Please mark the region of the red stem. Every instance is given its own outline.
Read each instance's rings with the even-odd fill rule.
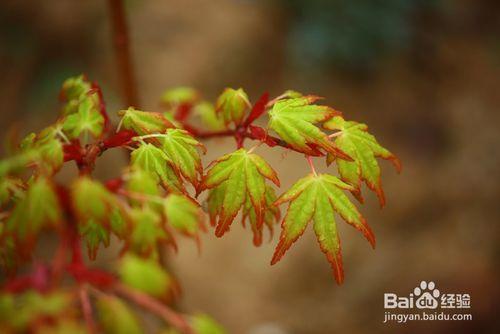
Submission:
[[[277,137],[266,135],[266,140],[248,131],[243,132],[239,132],[239,134],[237,130],[226,130],[218,132],[199,132],[197,129],[194,136],[199,139],[207,139],[221,137],[230,137],[239,135],[244,138],[248,138],[254,140],[258,140],[263,142],[267,145],[271,147],[278,146],[295,151],[299,153],[304,153],[287,144],[286,142]],[[322,155],[321,153],[318,154]]]
[[[315,175],[313,176],[317,176],[317,172],[316,171],[313,163],[312,158],[311,156],[307,156],[307,160],[312,172]]]
[[[79,287],[79,295],[83,314],[87,329],[88,333],[92,334],[96,333],[96,327],[95,323],[92,312],[93,313],[87,288],[84,284]]]
[[[139,107],[139,101],[137,91],[130,50],[129,41],[129,37],[123,0],[108,0],[108,3],[111,15],[111,19],[113,28],[113,35],[116,61],[122,87],[122,92],[127,106]]]

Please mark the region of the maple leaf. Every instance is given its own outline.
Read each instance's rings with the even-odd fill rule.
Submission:
[[[58,171],[63,163],[64,157],[62,144],[58,138],[60,130],[57,126],[53,126],[44,129],[39,134],[31,133],[22,140],[20,146],[20,151],[8,158],[0,161],[0,176],[26,168],[27,165],[34,166],[43,174],[52,174]]]
[[[50,127],[41,131],[36,137],[28,153],[33,155],[33,161],[39,169],[47,173],[54,173],[58,171],[62,165],[64,160],[64,156],[62,144],[58,137],[60,133],[58,127]]]
[[[209,195],[209,208],[211,219],[211,223],[215,225],[216,217],[218,217],[217,227],[215,232],[218,237],[222,236],[228,229],[240,209],[244,204],[247,198],[249,198],[255,210],[256,214],[257,225],[260,226],[264,223],[264,209],[266,205],[266,201],[265,194],[266,190],[265,177],[279,186],[279,181],[276,173],[267,162],[257,155],[242,148],[232,153],[227,154],[213,162],[213,166],[207,173],[203,180],[202,189],[212,189],[212,194]]]
[[[224,328],[213,319],[209,316],[204,314],[194,314],[190,319],[190,323],[193,330],[195,334],[225,334],[226,332]]]
[[[128,252],[120,261],[118,269],[121,281],[126,285],[155,297],[163,299],[167,299],[172,291],[175,283],[173,279],[162,267],[155,259],[144,259]]]
[[[166,90],[163,94],[161,98],[161,102],[166,105],[170,107],[174,107],[183,104],[192,104],[198,100],[200,95],[198,91],[190,87],[181,86]]]
[[[115,196],[104,187],[100,182],[93,180],[90,177],[84,176],[75,180],[71,188],[71,195],[74,212],[83,223],[88,220],[93,220],[99,223],[105,224],[108,220],[110,213],[116,208],[121,208]]]
[[[303,96],[305,97],[290,98],[277,101],[269,113],[270,120],[267,126],[274,131],[292,148],[308,155],[317,156],[323,154],[316,148],[321,148],[334,155],[348,160],[352,160],[349,156],[340,150],[329,140],[328,136],[313,124],[325,121],[334,116],[339,115],[338,111],[326,106],[311,104],[319,98],[312,96]]]
[[[156,177],[166,189],[171,191],[184,192],[183,186],[178,174],[172,166],[173,162],[164,151],[150,143],[142,142],[137,149],[134,150],[131,154],[131,167],[142,169],[150,173]]]
[[[67,101],[77,99],[82,95],[90,90],[91,86],[90,82],[86,79],[85,75],[78,75],[78,76],[67,78],[63,83],[61,93],[61,98]]]
[[[0,208],[1,208],[12,200],[19,200],[24,196],[24,192],[25,186],[22,180],[17,178],[7,177],[3,177],[5,178],[0,178]]]
[[[129,212],[129,214],[133,223],[133,230],[127,245],[131,250],[140,255],[148,256],[155,253],[157,248],[158,243],[160,243],[169,241],[169,236],[165,230],[162,223],[161,217],[157,212],[146,206],[142,209],[138,208],[132,208]]]
[[[106,247],[109,245],[110,233],[110,228],[113,224],[117,229],[117,223],[115,215],[124,215],[124,211],[114,195],[107,190],[102,184],[87,177],[79,177],[73,184],[71,188],[71,196],[73,209],[78,219],[78,228],[80,233],[86,241],[89,257],[91,259],[95,259],[98,248],[101,243]],[[121,231],[117,230],[118,234]]]
[[[170,110],[170,111],[163,112],[162,114],[168,121],[174,125],[174,127],[182,129],[183,128],[183,124],[177,120],[176,120],[174,112],[174,110]]]
[[[344,278],[342,263],[340,241],[334,216],[335,212],[341,216],[346,222],[362,232],[374,248],[375,240],[373,233],[359,212],[342,190],[353,190],[352,186],[331,175],[325,174],[311,174],[296,182],[290,189],[279,197],[275,205],[289,202],[287,213],[283,220],[281,236],[272,259],[271,264],[277,263],[294,242],[301,236],[310,221],[314,222],[313,227],[321,249],[325,254],[332,267],[336,281],[341,284]]]
[[[115,208],[111,213],[109,220],[110,229],[118,238],[123,240],[129,234],[130,226],[121,209],[119,208]]]
[[[365,181],[366,185],[377,194],[381,206],[385,205],[385,196],[381,185],[380,168],[376,159],[378,157],[392,161],[398,172],[402,169],[399,159],[393,154],[379,144],[374,136],[368,133],[368,125],[351,121],[345,121],[342,117],[338,116],[324,123],[324,127],[331,130],[339,130],[335,137],[335,144],[355,160],[353,161],[338,160],[337,163],[339,173],[342,179],[354,187],[353,194],[361,201],[363,201],[361,194],[361,182]],[[328,155],[327,162],[330,163],[333,161],[334,157]]]
[[[126,176],[127,181],[126,186],[126,190],[134,194],[138,194],[148,196],[159,196],[160,192],[158,186],[157,177],[153,174],[140,168],[132,168],[130,172]],[[143,200],[136,198],[132,197],[129,198],[130,202],[133,206],[140,206],[144,204]],[[161,209],[157,202],[151,201],[148,205]]]
[[[118,333],[141,334],[144,332],[138,318],[130,309],[125,302],[112,295],[101,294],[97,299],[96,305],[99,321],[102,326],[105,333]]]
[[[110,231],[105,227],[92,219],[88,219],[84,224],[79,224],[78,227],[79,234],[80,234],[85,242],[88,252],[88,257],[93,260],[96,260],[98,250],[101,243],[104,247],[108,247],[110,242]]]
[[[63,115],[68,115],[74,113],[78,111],[79,103],[80,98],[85,94],[91,90],[92,86],[90,82],[86,79],[84,75],[80,75],[78,76],[69,78],[64,81],[60,95],[62,100],[66,101],[62,111]]]
[[[83,95],[80,99],[78,103],[77,111],[66,116],[63,122],[63,129],[69,138],[76,139],[74,138],[79,138],[82,133],[87,132],[91,134],[95,138],[100,136],[104,128],[105,119],[100,110],[100,104],[99,97],[97,92],[91,92]]]
[[[243,120],[245,115],[245,111],[249,110],[250,104],[247,94],[240,88],[236,90],[231,88],[226,88],[223,92],[218,98],[216,104],[216,113],[220,114],[226,125],[232,122],[236,125],[241,124]]]
[[[39,177],[32,183],[22,199],[17,204],[14,208],[6,223],[5,232],[8,234],[14,234],[16,242],[25,243],[31,243],[42,228],[47,227],[57,227],[62,220],[62,215],[58,199],[53,187],[48,179],[43,177]]]
[[[202,101],[194,106],[193,111],[194,115],[198,116],[204,126],[208,129],[212,131],[220,131],[226,129],[226,126],[223,118],[218,116],[220,115],[216,113],[214,106],[211,103],[206,101]]]
[[[201,148],[205,154],[206,150],[204,146],[190,135],[187,131],[179,129],[167,129],[166,133],[157,139],[160,141],[162,150],[168,157],[173,167],[177,169],[183,177],[193,184],[196,189],[199,184],[199,178],[203,171],[200,156],[196,148]]]
[[[203,217],[198,204],[191,199],[183,195],[177,194],[169,194],[164,202],[164,213],[168,224],[176,230],[181,232],[189,236],[197,237],[199,229],[203,227]]]
[[[119,111],[118,113],[122,118],[120,122],[119,129],[122,127],[128,130],[132,130],[140,135],[144,135],[154,133],[161,133],[165,132],[167,128],[172,128],[176,127],[162,114],[157,112],[148,112],[137,110],[131,107],[126,110]]]
[[[262,244],[263,229],[264,225],[267,227],[272,237],[274,229],[274,224],[279,221],[280,217],[280,212],[279,207],[273,205],[276,199],[276,195],[274,189],[270,186],[266,186],[265,197],[265,204],[263,216],[264,224],[259,224],[257,217],[257,212],[248,196],[244,206],[242,217],[242,222],[245,226],[245,221],[248,220],[249,221],[254,235],[253,240],[254,245],[258,246]]]
[[[66,319],[71,318],[71,312],[67,311],[72,309],[72,305],[75,301],[73,296],[66,291],[51,290],[43,293],[31,289],[17,296],[17,300],[13,300],[9,303],[6,303],[6,300],[2,300],[2,325],[6,325],[9,323],[16,332],[27,332],[29,328],[35,326],[34,324],[37,323],[37,330],[41,328],[41,324],[40,319]],[[49,329],[48,332],[54,331]],[[3,332],[5,328],[2,326]],[[9,329],[7,332],[11,332]]]

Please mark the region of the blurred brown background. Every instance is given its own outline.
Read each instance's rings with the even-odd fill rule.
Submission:
[[[499,271],[500,255],[498,245],[500,158],[498,146],[500,137],[500,1],[405,0],[375,1],[324,0],[262,1],[240,0],[172,0],[168,1],[127,1],[134,62],[143,109],[157,110],[160,95],[166,88],[188,84],[201,90],[212,101],[225,86],[243,87],[254,101],[266,90],[275,96],[288,89],[325,96],[327,103],[344,112],[347,118],[368,123],[380,142],[398,155],[403,162],[403,173],[398,175],[383,161],[383,181],[389,202],[381,211],[373,195],[367,193],[367,203],[361,209],[377,236],[377,249],[373,252],[366,241],[351,228],[340,222],[346,279],[344,286],[337,286],[310,229],[277,266],[268,266],[277,238],[257,249],[252,245],[250,232],[236,223],[229,234],[218,240],[210,232],[204,236],[202,254],[198,255],[194,243],[181,241],[179,254],[170,256],[173,270],[182,282],[184,293],[181,307],[188,311],[202,310],[214,316],[233,333],[261,334],[418,332],[441,333],[498,333]],[[83,72],[101,84],[110,113],[124,106],[119,93],[106,1],[75,1],[65,0],[23,1],[5,0],[0,3],[0,90],[2,135],[15,123],[22,133],[40,128],[54,119],[58,108],[57,95],[63,79]],[[442,321],[384,325],[383,292],[406,295],[422,280],[433,280],[442,292],[470,293],[474,321]],[[262,147],[258,150],[280,174],[283,190],[309,170],[305,161],[299,154],[275,152]],[[206,162],[235,148],[230,139],[209,141]],[[115,161],[122,155],[106,155],[98,168],[102,178],[114,176],[120,167]],[[319,159],[316,164],[326,171]]]

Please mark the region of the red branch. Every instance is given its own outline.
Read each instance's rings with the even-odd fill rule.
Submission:
[[[127,107],[131,106],[135,107],[139,107],[139,101],[136,86],[136,82],[133,69],[129,43],[129,38],[124,7],[123,0],[108,0],[108,1],[113,29],[113,34],[116,60],[124,97]]]
[[[128,130],[123,130],[105,139],[82,147],[79,142],[74,142],[63,146],[64,156],[64,161],[70,161],[74,160],[79,168],[80,174],[90,174],[94,167],[95,161],[103,152],[110,148],[127,145],[133,137],[137,135],[134,131]]]
[[[82,308],[82,311],[87,328],[88,333],[92,334],[96,333],[96,325],[93,316],[92,307],[91,305],[89,295],[86,286],[83,285],[79,287],[79,295]]]
[[[292,147],[284,141],[277,137],[272,136],[267,134],[265,130],[260,127],[249,125],[249,131],[241,132],[238,133],[238,130],[227,130],[216,132],[201,132],[197,130],[195,131],[194,136],[199,139],[207,139],[221,137],[230,137],[239,135],[244,138],[248,138],[254,140],[258,140],[263,142],[270,147],[278,146],[295,151],[302,154],[304,153]],[[318,150],[316,151],[314,156],[323,156],[324,154]]]

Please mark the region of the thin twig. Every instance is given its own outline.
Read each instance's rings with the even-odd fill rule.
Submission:
[[[338,132],[333,133],[329,135],[328,134],[328,138],[333,138],[339,136],[343,133],[342,131],[338,131]]]
[[[272,106],[278,101],[289,96],[289,94],[290,93],[286,92],[282,94],[273,99],[266,104],[266,108],[268,108]]]
[[[287,143],[279,138],[272,136],[268,135],[267,138],[271,139],[275,145],[271,145],[256,136],[250,132],[244,132],[240,134],[245,138],[254,140],[258,140],[264,143],[269,146],[278,146],[295,151],[299,153],[304,153],[287,144]],[[236,130],[224,130],[226,131],[214,132],[199,132],[193,135],[195,138],[202,139],[206,139],[227,137],[231,137],[236,134]]]
[[[262,140],[261,142],[260,142],[252,147],[248,150],[248,153],[252,153],[253,151],[264,143]]]
[[[312,172],[315,175],[313,176],[317,176],[317,172],[316,171],[313,163],[312,158],[311,156],[307,156],[307,160]]]
[[[203,132],[195,133],[194,135],[196,138],[205,139],[220,137],[227,137],[234,136],[236,131],[234,130],[224,130],[226,131],[214,132]]]

